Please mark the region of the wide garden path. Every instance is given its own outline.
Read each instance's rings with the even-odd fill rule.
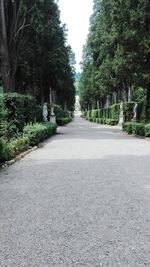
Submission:
[[[70,267],[98,267],[103,266],[118,267],[127,267],[150,266],[150,141],[127,136],[117,127],[102,126],[88,122],[77,117],[73,122],[67,126],[58,129],[58,134],[41,145],[39,149],[33,152],[20,161],[0,173],[0,267],[51,267],[55,266]]]

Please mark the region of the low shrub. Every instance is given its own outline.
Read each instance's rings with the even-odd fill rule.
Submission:
[[[94,119],[98,118],[98,110],[92,110],[91,113],[91,117]]]
[[[35,113],[36,104],[35,100],[32,96],[28,95],[22,95],[15,93],[6,93],[8,94],[4,94],[4,103],[5,107],[7,110],[7,117],[6,117],[8,124],[13,122],[13,125],[17,128],[19,132],[22,132],[25,123],[33,122],[35,121],[35,117],[36,111]],[[13,138],[13,134],[12,132],[12,136]]]
[[[29,124],[24,127],[23,132],[24,136],[29,138],[29,144],[32,146],[36,145],[42,141],[56,133],[57,125],[52,123],[35,123],[33,124]]]
[[[110,107],[111,109],[111,118],[116,121],[117,121],[118,124],[120,112],[120,104],[116,104]]]
[[[110,119],[106,119],[106,124],[113,126],[118,124],[118,120]]]
[[[125,131],[129,134],[132,134],[133,130],[132,131],[133,122],[124,122],[122,125],[123,131]]]
[[[134,112],[133,109],[134,111],[135,102],[127,102],[123,103],[123,110],[125,121],[126,122],[128,122],[132,120],[134,116]]]
[[[146,137],[150,137],[150,124],[146,124],[148,125],[145,125],[145,135]]]
[[[62,126],[67,124],[72,121],[72,118],[66,117],[64,118],[58,118],[57,117],[56,122],[58,126]]]
[[[5,134],[6,128],[6,122],[5,124],[6,118],[6,112],[4,108],[4,98],[2,93],[0,93],[0,137],[1,137]]]
[[[60,106],[56,105],[54,107],[54,113],[56,117],[56,120],[62,118],[64,118],[69,117],[69,113],[68,112],[63,110]]]
[[[91,109],[89,112],[88,110],[86,116],[87,120],[90,120],[91,116]]]
[[[2,162],[9,159],[9,152],[7,143],[5,139],[1,138],[0,139],[0,162]]]
[[[103,124],[107,124],[107,119],[105,118],[103,118]]]
[[[124,122],[122,126],[123,130],[124,132],[125,130],[128,134],[132,134],[141,136],[145,136],[145,125],[143,123],[131,122],[125,122],[125,124]]]
[[[145,136],[145,125],[141,123],[133,123],[132,126],[132,132],[134,135]]]
[[[29,148],[29,141],[28,137],[19,137],[16,139],[12,140],[9,142],[8,142],[4,139],[1,138],[0,141],[0,162],[6,161],[11,159],[18,155],[19,153],[24,151]]]

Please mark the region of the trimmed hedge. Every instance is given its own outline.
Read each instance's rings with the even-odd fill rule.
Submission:
[[[65,118],[58,118],[57,117],[56,122],[58,126],[62,126],[67,124],[72,121],[72,118],[67,117]]]
[[[0,162],[6,161],[11,159],[13,158],[21,152],[22,152],[29,148],[29,146],[39,145],[38,144],[38,143],[55,134],[57,129],[57,125],[56,124],[48,123],[37,123],[33,124],[29,124],[23,128],[23,136],[21,136],[15,139],[9,141],[9,142],[5,139],[4,138],[0,138]]]
[[[112,125],[114,125],[118,124],[119,120],[120,110],[120,104],[116,104],[107,108],[94,110],[87,111],[86,115],[86,119],[87,119],[91,121],[91,117],[93,122],[97,121],[94,119],[100,119],[100,123]],[[126,102],[124,103],[123,104],[123,112],[124,120],[125,122],[129,122],[133,120],[134,114],[134,107],[136,103],[134,102]],[[146,106],[145,102],[140,102],[142,103],[138,103],[137,112],[137,122],[141,122],[144,123],[148,122],[148,119],[146,119]]]
[[[68,119],[69,115],[69,112],[63,110],[60,106],[56,105],[54,107],[54,113],[56,117],[56,119],[59,118],[66,118],[67,117]]]
[[[9,142],[2,138],[0,138],[0,162],[6,161],[11,159],[18,155],[19,153],[24,151],[29,148],[29,141],[28,137],[18,137],[18,138],[13,140]]]
[[[44,140],[49,137],[55,134],[57,129],[57,125],[52,123],[37,123],[33,124],[29,124],[24,127],[23,132],[24,136],[29,138],[29,144],[32,146],[36,145]]]
[[[91,117],[94,119],[98,118],[98,110],[92,110],[91,113]]]
[[[6,110],[7,108],[7,113],[6,118],[8,123],[14,122],[13,123],[13,125],[21,132],[22,132],[24,125],[29,122],[33,122],[35,121],[35,117],[36,111],[35,109],[36,105],[35,100],[32,96],[28,95],[22,95],[15,93],[7,93],[9,94],[4,94],[4,103]]]
[[[43,120],[42,111],[42,110],[41,106],[37,105],[36,106],[36,101],[32,96],[28,95],[23,95],[15,93],[8,93],[2,95],[3,97],[3,108],[5,111],[5,123],[3,123],[3,127],[4,131],[3,136],[5,139],[10,140],[13,138],[17,138],[22,132],[25,125],[26,124],[30,122],[41,121]]]
[[[150,124],[146,124],[148,125],[145,125],[145,135],[146,137],[150,137]]]
[[[71,122],[73,117],[73,113],[71,112],[66,111],[62,110],[60,106],[56,105],[55,104],[54,111],[56,118],[56,122],[58,126],[62,126],[67,124],[67,123]]]
[[[107,108],[101,109],[97,109],[88,111],[83,113],[84,114],[86,114],[86,119],[90,121],[99,123],[104,124],[114,125],[118,124],[119,120],[120,108],[120,104],[115,104],[117,105],[113,105]]]
[[[124,132],[125,131],[129,134],[135,134],[133,135],[143,136],[150,137],[150,124],[146,125],[142,123],[130,122],[126,122],[124,123],[123,123],[122,127]]]
[[[132,128],[132,132],[134,135],[145,136],[145,125],[141,123],[133,123]]]

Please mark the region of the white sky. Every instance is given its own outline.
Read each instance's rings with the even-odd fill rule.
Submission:
[[[89,28],[89,19],[92,13],[93,1],[94,0],[60,0],[58,1],[60,12],[61,10],[61,21],[66,24],[68,31],[68,42],[71,46],[74,53],[75,51],[77,65],[76,66],[76,70],[80,72],[80,66],[79,64],[81,60],[82,56],[82,49],[84,44],[85,44]]]

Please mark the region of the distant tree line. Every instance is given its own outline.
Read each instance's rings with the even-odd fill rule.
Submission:
[[[134,100],[135,101],[145,100],[147,108],[147,116],[150,116],[150,74],[149,70],[150,46],[150,2],[147,0],[139,0],[135,1],[127,0],[94,0],[94,7],[90,22],[90,30],[86,44],[83,50],[82,69],[83,69],[79,85],[80,89],[81,105],[83,110],[88,110],[96,108],[104,108],[110,104]]]
[[[24,94],[28,93],[36,97],[39,103],[43,104],[44,102],[49,100],[50,87],[55,95],[56,103],[71,110],[74,105],[75,92],[74,83],[74,55],[71,49],[71,47],[66,44],[66,39],[67,33],[64,25],[61,25],[60,19],[60,15],[57,3],[53,0],[1,0],[0,3],[0,54],[1,76],[4,92],[16,92]]]

